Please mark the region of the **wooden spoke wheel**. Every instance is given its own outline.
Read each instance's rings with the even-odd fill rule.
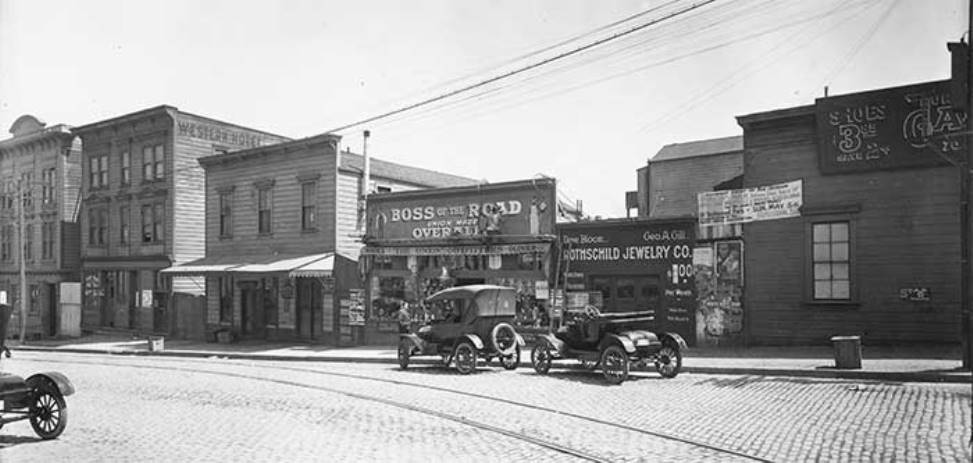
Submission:
[[[462,342],[456,347],[453,355],[457,371],[461,374],[467,374],[471,373],[476,369],[477,363],[477,354],[473,345],[467,341]]]
[[[616,345],[608,346],[602,353],[601,360],[601,365],[604,378],[611,384],[619,384],[628,379],[630,367],[630,361],[626,352],[620,347]]]
[[[535,345],[531,352],[531,362],[536,372],[543,375],[548,373],[552,364],[553,356],[548,345],[544,342],[540,342]]]
[[[67,422],[67,413],[66,404],[62,395],[56,388],[49,385],[43,385],[34,389],[33,398],[29,407],[29,421],[36,434],[42,439],[47,440],[57,438],[65,429]]]
[[[681,351],[676,347],[670,344],[666,344],[656,355],[655,364],[656,369],[663,378],[674,378],[679,374],[682,364],[682,358]]]

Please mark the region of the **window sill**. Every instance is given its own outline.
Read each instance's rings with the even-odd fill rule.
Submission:
[[[221,241],[227,240],[231,240],[233,239],[233,235],[219,235],[218,238]]]
[[[303,234],[309,234],[318,233],[319,231],[320,230],[316,227],[311,227],[313,228],[305,228],[301,230],[302,235]]]
[[[272,238],[273,236],[273,232],[258,232],[257,237],[260,238]]]
[[[812,309],[831,310],[856,310],[860,308],[862,302],[856,301],[836,301],[814,300],[809,301],[804,301],[802,304],[804,308]]]

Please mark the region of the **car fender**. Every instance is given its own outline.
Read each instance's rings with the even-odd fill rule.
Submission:
[[[539,344],[543,343],[547,345],[549,349],[557,350],[558,354],[563,354],[566,346],[564,342],[551,333],[546,333],[537,335],[535,343]]]
[[[599,344],[599,351],[602,351],[610,345],[615,344],[623,348],[627,353],[631,354],[636,352],[636,347],[630,338],[626,336],[611,333],[606,335]]]
[[[474,334],[465,334],[457,341],[457,345],[465,339],[471,342],[476,350],[481,350],[484,348],[484,344],[482,340],[478,335]]]
[[[665,332],[658,335],[659,339],[665,344],[668,342],[674,342],[678,346],[680,350],[684,350],[688,348],[687,344],[683,337],[677,333],[673,332]]]
[[[516,333],[516,341],[518,346],[522,347],[526,346],[526,343],[523,337],[518,333]]]
[[[400,341],[406,340],[411,343],[414,347],[420,351],[422,351],[424,347],[425,342],[415,334],[411,333],[406,334],[404,333],[399,335]]]
[[[29,386],[38,383],[36,382],[44,381],[54,385],[63,396],[67,396],[71,395],[75,392],[75,388],[68,378],[63,374],[59,372],[43,372],[32,375],[25,381]]]

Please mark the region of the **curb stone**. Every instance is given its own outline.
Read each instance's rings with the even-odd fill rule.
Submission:
[[[960,374],[955,375],[918,372],[884,372],[826,369],[811,370],[726,367],[696,367],[683,365],[683,373],[722,375],[826,378],[850,380],[882,381],[887,382],[970,383],[971,379],[968,375]],[[131,356],[143,356],[205,358],[217,357],[223,359],[248,360],[317,362],[384,364],[397,364],[397,358],[340,356],[300,356],[210,351],[188,351],[182,350],[158,351],[114,349],[61,348],[37,346],[17,346],[10,349],[19,351],[50,352]],[[442,361],[429,357],[410,359],[410,364],[421,365],[440,365]],[[558,365],[558,369],[584,369],[579,365]]]

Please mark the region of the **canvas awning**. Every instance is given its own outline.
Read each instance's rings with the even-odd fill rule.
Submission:
[[[323,259],[312,262],[293,270],[289,273],[289,277],[294,278],[302,278],[300,277],[310,278],[331,277],[334,266],[334,255],[330,255]]]
[[[289,256],[272,255],[228,256],[208,257],[163,269],[162,272],[171,276],[176,275],[199,275],[210,273],[230,272],[237,273],[266,273],[289,272],[304,268],[308,268],[308,274],[312,273],[316,276],[321,275],[326,269],[329,276],[333,267],[334,253],[320,253],[307,255]]]
[[[333,253],[324,253],[322,254],[317,254],[294,257],[284,258],[256,263],[247,264],[232,268],[229,271],[237,273],[262,273],[289,272],[309,264],[331,257],[333,262]]]
[[[238,258],[226,256],[210,256],[173,266],[160,270],[160,272],[171,276],[180,275],[200,275],[210,273],[224,272],[230,269],[243,264]]]

